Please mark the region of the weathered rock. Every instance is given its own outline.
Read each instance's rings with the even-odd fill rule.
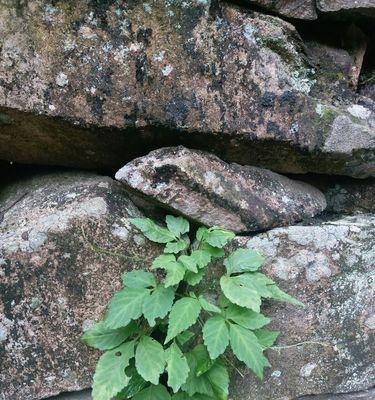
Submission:
[[[375,395],[375,389],[369,389],[369,390],[352,393],[346,393],[336,394],[338,395],[333,394],[313,396],[305,396],[297,400],[370,400],[374,399]]]
[[[324,12],[328,12],[348,10],[354,10],[369,9],[375,13],[375,0],[317,0],[317,6],[320,11]]]
[[[245,232],[262,230],[282,225],[286,225],[316,215],[326,208],[325,196],[317,189],[307,184],[289,179],[283,176],[261,168],[225,163],[217,157],[208,153],[180,147],[164,148],[156,150],[143,157],[133,160],[117,172],[116,179],[165,208],[180,213],[197,222],[209,226],[219,225],[236,232]]]
[[[295,226],[275,229],[251,238],[240,238],[236,239],[238,245],[259,249],[268,257],[263,271],[276,280],[282,288],[305,303],[306,309],[281,304],[268,306],[265,312],[273,318],[272,327],[282,333],[276,344],[278,350],[267,352],[272,365],[262,383],[255,379],[252,374],[242,370],[245,375],[243,380],[238,378],[232,389],[231,398],[245,400],[274,399],[288,400],[307,395],[332,393],[322,399],[337,398],[332,394],[355,392],[371,388],[375,378],[375,368],[373,362],[375,321],[374,294],[375,250],[375,215],[353,216],[315,226]],[[372,398],[369,393],[369,397],[358,397],[366,399]]]
[[[253,4],[274,12],[286,17],[300,19],[309,20],[313,20],[317,18],[317,14],[314,0],[250,0],[246,0],[251,4]]]
[[[105,168],[118,168],[128,160],[153,146],[182,144],[211,151],[228,161],[260,166],[286,172],[315,172],[363,177],[374,175],[374,125],[369,121],[372,112],[364,106],[361,113],[350,113],[351,107],[331,106],[320,91],[309,94],[318,80],[319,70],[311,66],[300,37],[292,25],[275,17],[249,12],[231,5],[207,1],[170,2],[166,0],[101,2],[76,1],[74,7],[63,2],[50,3],[46,0],[31,0],[26,3],[7,1],[0,4],[0,159],[22,162]],[[101,129],[82,129],[87,125]],[[66,126],[66,119],[75,124]]]
[[[1,209],[7,209],[0,226],[0,400],[30,400],[43,398],[67,391],[79,390],[89,387],[98,354],[85,346],[79,339],[83,331],[100,319],[113,292],[119,289],[121,271],[142,265],[134,259],[125,258],[134,253],[141,257],[155,255],[158,248],[134,231],[127,220],[128,216],[141,216],[140,212],[127,197],[120,184],[108,178],[75,173],[55,173],[34,178],[3,188],[1,195]]]

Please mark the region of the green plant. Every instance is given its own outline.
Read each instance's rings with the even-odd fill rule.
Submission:
[[[199,288],[203,291],[201,283],[207,266],[214,260],[224,257],[224,247],[235,237],[234,233],[218,227],[199,227],[192,243],[189,238],[189,222],[181,217],[166,216],[167,227],[161,227],[149,219],[134,218],[130,220],[149,240],[165,245],[164,253],[153,260],[150,269],[158,272],[135,270],[122,274],[124,288],[113,296],[104,319],[92,327],[81,339],[88,345],[106,352],[99,359],[93,381],[93,400],[123,399],[148,400],[223,400],[228,398],[229,375],[227,368],[228,360],[224,353],[229,346],[234,355],[256,374],[259,378],[263,378],[263,368],[271,366],[264,354],[264,350],[272,346],[279,333],[264,328],[271,320],[260,313],[262,298],[284,301],[298,305],[302,304],[278,288],[272,280],[258,271],[265,259],[257,252],[250,249],[238,249],[222,260],[226,272],[220,279],[221,294],[217,299],[208,301],[204,293],[197,293]]]

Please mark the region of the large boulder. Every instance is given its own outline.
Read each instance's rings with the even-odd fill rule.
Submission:
[[[108,178],[76,173],[54,173],[24,180],[2,188],[0,203],[1,214],[0,235],[0,400],[31,400],[43,398],[66,391],[79,390],[91,386],[92,374],[98,355],[78,340],[83,332],[102,316],[112,293],[120,288],[121,271],[144,266],[141,258],[158,254],[158,248],[150,242],[146,242],[130,225],[127,218],[142,215],[125,194],[120,184]]]
[[[375,0],[317,0],[317,6],[320,11],[325,12],[329,12],[349,10],[354,11],[371,11],[371,15],[375,15]]]
[[[317,189],[307,184],[289,179],[283,176],[261,168],[228,164],[211,154],[200,151],[192,150],[180,146],[173,148],[164,148],[156,150],[143,157],[133,160],[117,172],[116,179],[124,183],[126,187],[167,209],[181,214],[199,223],[209,226],[219,225],[227,229],[237,232],[257,231],[288,224],[316,215],[326,208],[325,196]]]
[[[212,151],[228,161],[260,166],[284,172],[315,172],[363,177],[374,175],[375,120],[373,112],[368,107],[349,104],[332,106],[320,91],[311,92],[319,79],[319,68],[314,68],[305,53],[302,41],[294,27],[279,18],[246,11],[235,6],[212,1],[173,2],[165,0],[104,2],[79,0],[73,6],[61,1],[33,0],[21,3],[8,0],[0,4],[0,159],[29,163],[54,164],[95,168],[118,168],[128,160],[154,146],[180,144]]]
[[[282,304],[268,306],[265,313],[273,318],[272,327],[282,332],[273,351],[267,352],[273,366],[267,373],[264,381],[259,383],[249,371],[241,370],[246,378],[236,380],[232,390],[232,398],[240,400],[281,399],[286,400],[300,398],[298,396],[328,394],[317,399],[340,399],[339,393],[353,393],[342,399],[372,399],[374,393],[354,393],[371,388],[375,379],[375,369],[373,361],[375,324],[374,291],[375,256],[375,216],[370,214],[343,218],[338,220],[310,226],[293,226],[275,229],[251,238],[236,238],[237,245],[258,249],[263,252],[267,259],[264,269],[268,275],[274,278],[284,290],[293,295],[305,303],[305,309]]]

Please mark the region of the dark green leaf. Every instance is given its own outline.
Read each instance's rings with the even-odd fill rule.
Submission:
[[[229,275],[236,273],[255,271],[264,263],[264,257],[256,251],[249,249],[238,249],[231,254],[224,260],[224,264],[226,268]]]
[[[107,350],[112,349],[118,346],[122,343],[131,335],[137,330],[137,326],[133,321],[127,326],[122,328],[114,329],[108,329],[102,320],[93,326],[90,330],[84,333],[81,338],[82,341],[89,346],[102,350]]]
[[[129,384],[130,378],[125,373],[125,369],[129,364],[130,359],[134,356],[134,342],[132,341],[123,344],[112,350],[106,351],[100,358],[97,364],[95,373],[93,379],[93,387],[92,394],[93,400],[111,400],[116,395],[125,387]]]
[[[128,384],[121,392],[117,394],[115,398],[118,399],[130,399],[147,386],[150,384],[144,380],[137,372],[135,367],[129,367],[129,368],[125,370],[126,374],[131,377],[131,378]]]
[[[169,400],[172,398],[171,397],[164,385],[151,385],[134,396],[133,400]]]
[[[223,363],[217,360],[210,370],[206,374],[212,386],[215,395],[215,399],[222,400],[227,400],[229,392],[229,375],[227,369]]]
[[[192,339],[195,335],[193,332],[189,331],[184,331],[176,337],[177,340],[180,344],[182,346]]]
[[[152,273],[140,270],[134,270],[132,271],[123,273],[122,278],[124,286],[131,288],[140,288],[155,287],[156,285],[156,280],[153,274]]]
[[[159,383],[159,377],[164,371],[166,362],[164,349],[160,343],[150,337],[146,336],[142,336],[139,343],[137,347],[135,358],[136,362],[135,364],[138,372],[142,377],[144,379],[156,385]]]

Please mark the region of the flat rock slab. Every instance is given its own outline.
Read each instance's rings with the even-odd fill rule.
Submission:
[[[282,332],[273,351],[267,351],[272,367],[267,371],[264,381],[260,382],[244,369],[245,379],[237,379],[232,390],[233,399],[249,400],[268,399],[278,399],[289,400],[313,394],[323,396],[316,399],[336,399],[335,394],[353,393],[342,399],[373,398],[369,393],[355,393],[372,388],[375,378],[374,351],[375,317],[374,291],[375,263],[375,215],[365,214],[357,216],[347,217],[313,226],[295,226],[275,229],[251,238],[236,238],[236,245],[260,250],[267,258],[263,271],[275,279],[284,290],[305,303],[305,309],[283,304],[273,304],[265,307],[265,313],[273,319],[271,327]]]
[[[181,147],[165,148],[154,151],[143,157],[133,160],[117,172],[116,178],[127,186],[163,207],[181,214],[199,223],[209,226],[219,225],[227,229],[237,232],[257,231],[288,224],[316,215],[325,209],[326,205],[325,197],[319,190],[308,184],[292,180],[283,176],[261,168],[228,164],[211,154]]]
[[[25,163],[50,164],[91,168],[119,168],[127,161],[152,148],[179,144],[211,151],[225,160],[264,167],[283,172],[313,172],[366,177],[375,175],[375,119],[373,111],[366,106],[355,104],[332,106],[318,90],[314,91],[320,73],[305,53],[303,42],[292,25],[276,17],[256,13],[220,2],[195,0],[172,2],[167,0],[99,2],[78,0],[73,5],[45,0],[31,0],[22,3],[13,1],[1,2],[0,10],[0,159]]]
[[[108,178],[93,175],[65,172],[30,178],[1,189],[0,208],[5,211],[0,229],[0,400],[35,400],[55,395],[61,392],[76,391],[90,387],[94,368],[99,353],[86,347],[79,339],[83,332],[91,327],[93,323],[101,318],[114,291],[120,289],[121,271],[144,266],[139,262],[127,257],[133,254],[150,256],[158,254],[158,247],[147,241],[132,228],[127,217],[143,216],[125,194],[120,184]]]

